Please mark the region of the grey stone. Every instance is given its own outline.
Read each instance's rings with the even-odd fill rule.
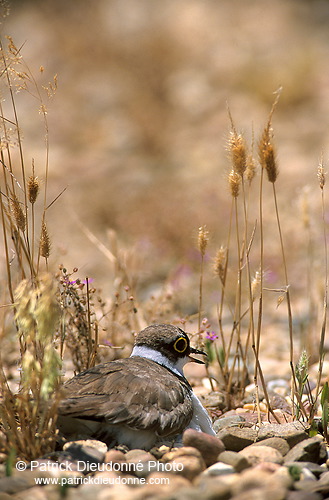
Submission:
[[[288,492],[286,499],[287,500],[322,500],[323,496],[318,493],[313,492],[295,491],[290,491],[292,492]]]
[[[246,491],[244,491],[232,497],[232,500],[286,500],[286,490],[280,487],[276,488],[272,487],[273,488],[261,488],[253,489]]]
[[[226,450],[218,455],[218,461],[230,465],[234,468],[236,472],[240,472],[245,469],[250,467],[250,465],[247,459],[239,453],[237,452]]]
[[[126,458],[128,468],[131,465],[130,473],[140,478],[145,478],[152,472],[157,472],[157,466],[159,463],[152,454],[144,450],[135,449],[128,452],[127,451]]]
[[[197,486],[195,490],[198,494],[198,500],[228,500],[231,496],[231,490],[230,486],[222,481],[220,477],[216,476],[214,477],[201,475],[196,484]]]
[[[202,473],[203,475],[212,476],[220,476],[228,474],[232,474],[236,472],[233,466],[226,464],[222,462],[217,462],[209,467]]]
[[[83,461],[87,463],[103,463],[107,449],[106,445],[100,441],[92,440],[80,440],[78,441],[72,441],[65,444],[63,448],[63,456],[67,460],[69,455],[69,459],[73,461]],[[61,461],[61,454],[59,454],[57,461]]]
[[[15,500],[46,500],[58,498],[58,488],[53,486],[50,490],[45,487],[36,486],[26,490],[22,491],[14,496]],[[12,499],[14,497],[8,497]],[[0,495],[0,500],[2,500],[1,497]]]
[[[237,426],[244,422],[245,422],[245,420],[242,416],[235,414],[236,415],[224,416],[219,418],[214,421],[213,426],[214,429],[216,433],[220,430],[227,427]]]
[[[299,443],[292,448],[285,457],[285,463],[302,461],[306,462],[323,463],[326,459],[326,451],[324,443],[322,437],[317,436],[309,438]]]
[[[273,437],[279,437],[285,439],[291,448],[300,442],[307,439],[309,437],[306,431],[306,426],[302,423],[298,421],[284,424],[269,424],[261,426],[258,433],[257,440],[261,440]]]
[[[329,472],[328,470],[324,470],[326,471],[322,473],[319,480],[319,483],[324,484],[329,484]]]
[[[239,452],[243,456],[247,459],[249,463],[253,466],[263,462],[269,462],[277,464],[283,464],[283,459],[282,454],[277,450],[268,446],[262,446],[253,444],[245,448]]]
[[[284,456],[289,452],[290,448],[286,440],[282,438],[278,437],[271,437],[254,443],[254,446],[258,446],[258,445],[271,447],[277,450]]]
[[[232,484],[232,497],[234,500],[239,499],[243,499],[279,500],[284,500],[287,490],[285,478],[281,478],[271,473],[259,470],[252,468],[254,469],[248,469],[239,474],[239,480]]]
[[[28,471],[21,471],[15,475],[8,477],[4,477],[0,479],[0,493],[14,494],[27,489],[35,486],[35,476],[32,472]]]
[[[224,445],[227,450],[234,451],[238,452],[244,448],[254,443],[257,439],[258,435],[258,431],[247,427],[243,428],[237,427],[229,427],[221,430],[217,433],[217,437],[222,441]]]

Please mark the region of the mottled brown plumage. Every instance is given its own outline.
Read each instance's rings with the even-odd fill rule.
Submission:
[[[130,447],[149,448],[162,439],[173,439],[184,431],[191,421],[194,413],[192,390],[184,376],[178,370],[174,373],[167,367],[160,364],[162,358],[175,366],[175,360],[193,361],[189,357],[191,352],[201,352],[190,348],[188,337],[181,329],[170,325],[153,325],[140,332],[136,339],[135,348],[144,350],[159,353],[161,357],[159,362],[138,355],[125,359],[104,363],[79,374],[64,385],[64,399],[60,404],[58,423],[60,431],[67,437],[95,437],[103,440],[110,446],[117,444],[125,444]]]

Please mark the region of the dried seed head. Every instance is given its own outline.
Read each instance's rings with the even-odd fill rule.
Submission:
[[[36,201],[38,194],[40,185],[38,177],[31,175],[28,180],[27,185],[28,196],[29,202],[33,205]]]
[[[249,183],[251,183],[256,173],[256,163],[252,155],[250,153],[247,157],[247,160],[245,173],[245,177]]]
[[[236,198],[239,196],[241,177],[238,173],[233,170],[232,170],[229,175],[229,184],[232,196],[235,198]]]
[[[275,152],[274,147],[271,141],[272,135],[269,122],[264,130],[262,137],[259,144],[259,160],[262,168],[266,170],[269,182],[273,183],[276,181],[278,174],[278,169],[277,165]]]
[[[206,226],[202,226],[199,228],[198,239],[198,247],[201,254],[203,257],[205,254],[206,249],[209,239],[209,232],[206,228]]]
[[[217,250],[216,255],[214,261],[214,266],[213,266],[216,277],[217,275],[224,286],[225,280],[226,271],[227,255],[227,248],[223,246],[222,246]]]
[[[278,176],[278,171],[275,152],[272,144],[269,144],[264,152],[264,157],[266,168],[268,178],[269,182],[274,183],[276,180]]]
[[[45,258],[49,258],[50,252],[50,240],[48,230],[45,222],[42,223],[41,232],[39,245],[40,249],[40,255]]]
[[[260,295],[262,282],[262,275],[260,271],[256,271],[253,279],[251,285],[251,291],[253,300],[254,300]]]
[[[258,151],[260,164],[263,169],[266,169],[268,177],[269,182],[273,183],[276,181],[278,174],[278,169],[276,161],[276,157],[274,147],[272,142],[273,136],[273,131],[271,127],[272,117],[279,100],[282,90],[282,86],[275,92],[276,96],[271,109],[267,123],[263,131],[262,137],[259,142],[259,146]]]
[[[21,204],[18,199],[15,193],[11,199],[11,203],[12,211],[16,226],[17,226],[18,230],[20,230],[24,233],[26,226],[26,217],[21,206]]]
[[[317,175],[319,182],[319,183],[321,190],[323,190],[325,183],[325,173],[323,164],[323,160],[321,159],[319,166],[318,165]]]
[[[228,143],[228,149],[230,153],[232,159],[232,163],[233,169],[236,172],[242,177],[246,168],[247,164],[247,151],[246,142],[243,136],[239,134],[234,130],[230,132],[230,137]]]

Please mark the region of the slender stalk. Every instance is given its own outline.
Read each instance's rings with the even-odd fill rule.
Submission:
[[[327,234],[326,230],[325,209],[325,201],[324,192],[325,180],[326,180],[323,166],[322,159],[318,168],[318,177],[321,190],[321,198],[322,220],[323,231],[324,251],[325,270],[324,283],[323,315],[319,347],[319,365],[317,383],[316,390],[315,401],[317,401],[320,391],[320,386],[323,369],[324,357],[324,345],[326,329],[327,318],[328,300],[328,253]]]

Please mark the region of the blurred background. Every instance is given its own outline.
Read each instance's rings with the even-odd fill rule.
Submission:
[[[103,254],[101,244],[112,252],[117,244],[135,276],[140,297],[147,297],[166,282],[181,290],[180,301],[184,312],[191,313],[197,310],[199,256],[196,243],[199,226],[206,225],[210,235],[206,258],[210,295],[206,300],[216,303],[214,279],[209,269],[217,247],[226,243],[232,199],[226,181],[231,167],[226,148],[230,127],[227,109],[228,104],[237,129],[243,132],[251,145],[253,135],[256,158],[258,138],[266,122],[277,88],[283,88],[273,121],[280,173],[277,185],[292,286],[297,291],[307,288],[305,265],[307,251],[305,217],[309,218],[308,234],[312,235],[314,246],[323,249],[320,196],[316,172],[322,152],[325,165],[328,156],[329,120],[329,2],[325,0],[249,0],[160,0],[74,0],[11,0],[2,5],[10,10],[1,25],[2,38],[11,34],[40,87],[58,76],[58,91],[48,104],[50,151],[49,202],[65,188],[65,192],[47,213],[52,245],[51,265],[55,268],[62,262],[69,270],[78,266],[80,275],[89,277],[108,294],[113,290],[113,262]],[[22,92],[16,98],[28,166],[34,158],[37,174],[44,178],[45,153],[43,124],[33,97]],[[283,286],[278,241],[271,232],[275,222],[271,185],[265,185],[267,268],[273,286]],[[258,218],[257,202],[250,212],[251,225]],[[259,262],[257,257],[252,271],[257,269]]]

